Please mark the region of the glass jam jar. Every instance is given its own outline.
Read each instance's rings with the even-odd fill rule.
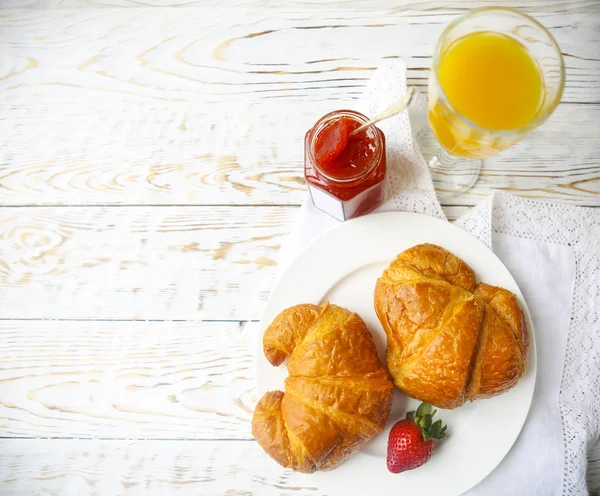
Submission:
[[[385,199],[385,184],[386,166],[385,137],[382,131],[373,125],[349,139],[348,134],[369,120],[364,114],[349,110],[338,110],[324,115],[305,135],[305,177],[314,205],[339,220],[344,221],[366,214],[383,203]]]

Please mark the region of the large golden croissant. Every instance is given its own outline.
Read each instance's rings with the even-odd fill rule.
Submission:
[[[525,371],[529,336],[522,312],[515,295],[506,289],[475,283],[475,274],[469,266],[451,253],[436,245],[422,244],[413,247],[398,255],[377,281],[374,297],[375,309],[387,335],[387,364],[395,384],[408,395],[436,406],[450,409],[460,406],[466,401],[498,395],[513,387]]]
[[[261,447],[282,466],[306,473],[334,468],[358,451],[360,447],[383,430],[391,407],[393,386],[378,356],[370,331],[358,315],[340,307],[326,303],[321,306],[307,304],[294,306],[281,312],[266,330],[263,339],[264,352],[270,363],[276,366],[282,363],[288,354],[292,356],[287,364],[289,375],[285,382],[285,392],[275,391],[265,393],[256,406],[252,422],[252,432]]]

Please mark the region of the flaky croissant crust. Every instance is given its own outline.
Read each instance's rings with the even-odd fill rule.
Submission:
[[[265,332],[263,339],[264,352],[270,363],[277,366],[290,354],[290,359],[287,364],[289,375],[285,382],[285,393],[278,391],[267,392],[257,404],[252,421],[252,432],[261,447],[282,466],[306,473],[334,468],[354,454],[367,442],[383,430],[391,408],[393,385],[380,361],[369,329],[358,315],[340,307],[326,303],[321,306],[305,304],[289,308],[280,313]]]
[[[476,285],[475,274],[467,264],[443,248],[430,244],[421,244],[404,251],[394,260],[377,281],[374,297],[375,309],[387,335],[388,344],[386,357],[389,371],[396,385],[408,395],[436,406],[451,409],[462,405],[466,401],[498,395],[514,386],[525,371],[529,337],[523,314],[515,295],[508,290],[483,284]]]

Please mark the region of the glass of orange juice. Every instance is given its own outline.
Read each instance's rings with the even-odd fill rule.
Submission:
[[[441,35],[435,51],[429,85],[429,122],[431,130],[441,148],[429,162],[434,174],[437,188],[441,195],[452,196],[470,189],[477,180],[483,159],[492,156],[514,144],[546,120],[559,103],[563,92],[565,76],[564,66],[560,50],[552,35],[537,21],[514,9],[498,7],[487,7],[473,10],[452,22]]]

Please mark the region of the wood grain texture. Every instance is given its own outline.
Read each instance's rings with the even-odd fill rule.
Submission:
[[[124,7],[134,8],[145,7],[193,6],[206,7],[222,6],[221,0],[65,0],[4,0],[2,4],[3,8],[15,8],[19,7],[37,9]],[[405,0],[401,2],[386,0],[327,0],[327,7],[335,9],[380,9],[384,11],[393,13],[414,10],[426,12],[440,10],[460,13],[471,9],[490,5],[489,0],[471,0],[451,1],[429,0]],[[502,5],[512,7],[530,13],[546,12],[559,13],[598,13],[599,7],[597,0],[531,0],[527,1],[511,0],[503,0]],[[323,2],[319,0],[297,0],[291,1],[263,0],[235,0],[227,3],[238,8],[269,9],[281,7],[305,10],[323,10]]]
[[[0,321],[0,423],[3,437],[98,437],[172,439],[251,439],[250,428],[251,413],[257,400],[255,390],[255,344],[258,333],[258,323],[226,322],[7,321]]]
[[[0,213],[0,314],[3,318],[140,319],[228,319],[251,320],[258,317],[273,283],[279,250],[294,220],[297,207],[191,207],[183,209],[176,207],[36,207],[32,208],[2,208]]]
[[[299,205],[306,195],[303,172],[303,136],[316,118],[335,108],[329,101],[306,105],[299,102],[228,104],[189,104],[158,102],[149,109],[146,101],[110,95],[102,98],[90,97],[72,103],[32,100],[26,111],[22,107],[8,106],[0,126],[0,134],[15,137],[1,144],[5,160],[0,162],[0,205],[136,205],[140,204],[211,205]],[[474,205],[493,190],[503,190],[524,196],[548,199],[589,206],[600,206],[600,163],[596,146],[600,135],[600,105],[563,104],[545,124],[517,145],[486,161],[482,175],[474,188],[454,201],[462,205]],[[353,107],[353,101],[342,106]]]
[[[116,319],[147,320],[226,319],[249,320],[258,319],[273,283],[281,250],[299,207],[64,207],[43,207],[17,208],[0,208],[0,314],[1,318]],[[459,207],[446,210],[452,218],[468,209]]]
[[[294,9],[275,8],[264,11],[259,9],[209,6],[191,7],[161,8],[158,16],[153,8],[115,9],[74,9],[45,11],[43,24],[30,9],[4,10],[0,21],[0,28],[6,41],[6,59],[0,72],[3,87],[12,98],[43,94],[68,100],[91,92],[144,97],[153,100],[189,102],[238,102],[273,99],[304,102],[341,101],[358,97],[373,71],[383,60],[401,58],[407,62],[409,83],[425,89],[435,43],[444,28],[457,14],[438,12],[390,12],[360,9],[311,9],[300,12]],[[555,36],[563,52],[568,76],[563,102],[600,102],[600,82],[596,76],[600,69],[596,47],[600,39],[600,13],[540,13],[537,17]]]
[[[263,496],[298,495],[327,496],[324,492],[310,485],[304,475],[280,467],[263,453],[254,441],[201,441],[103,440],[50,440],[0,439],[0,448],[4,455],[0,458],[0,492],[5,496],[21,496],[27,494],[44,494],[60,496],[78,496],[108,494],[112,496],[142,494],[152,496],[175,492],[179,495],[201,496],[243,496],[258,495]],[[600,495],[600,485],[592,479],[589,483],[590,496]]]
[[[305,476],[280,467],[263,453],[254,441],[170,441],[42,440],[12,440],[0,439],[0,445],[3,455],[0,461],[0,492],[5,496],[22,496],[28,494],[44,494],[60,496],[109,495],[157,495],[172,494],[196,496],[258,496],[298,495],[326,496],[323,492],[307,483]]]
[[[215,0],[3,0],[0,11],[0,227],[0,436],[49,436],[57,439],[0,439],[0,494],[168,494],[323,494],[303,483],[302,476],[279,468],[249,439],[248,424],[255,400],[252,335],[258,331],[256,322],[210,322],[205,319],[256,319],[273,282],[281,249],[305,192],[302,176],[302,135],[317,117],[332,109],[354,105],[375,68],[385,59],[403,58],[407,61],[409,82],[425,90],[433,47],[442,28],[459,13],[488,2],[331,0],[326,8],[318,1],[237,0],[224,7]],[[453,219],[493,189],[582,205],[599,205],[600,65],[600,2],[585,0],[508,2],[537,16],[555,35],[564,53],[568,80],[563,104],[542,128],[517,146],[488,161],[477,188],[444,210]],[[600,447],[590,450],[588,478],[592,496],[600,494]],[[62,319],[139,319],[135,321],[26,321],[47,317]],[[135,437],[149,440],[63,439],[59,437]]]
[[[21,107],[7,107],[6,120],[0,120],[0,133],[16,137],[0,146],[8,160],[0,162],[0,205],[42,204],[79,204],[267,205],[300,204],[306,193],[303,172],[303,137],[315,118],[333,109],[327,102],[311,104],[308,108],[300,103],[260,104],[197,104],[158,102],[149,107],[145,99],[109,95],[78,99],[72,103],[32,100],[26,111]]]
[[[588,454],[588,471],[587,476],[588,488],[590,492],[590,496],[600,496],[600,441],[597,441]]]
[[[0,133],[13,137],[2,144],[0,166],[0,205],[158,204],[193,205],[299,205],[305,193],[302,170],[304,134],[319,116],[332,109],[353,106],[376,67],[385,59],[400,58],[407,60],[409,81],[425,90],[433,46],[442,28],[455,16],[434,12],[386,13],[351,9],[324,12],[310,8],[304,16],[291,9],[273,9],[267,17],[257,9],[205,7],[199,8],[161,8],[159,17],[152,8],[124,9],[84,9],[47,11],[42,27],[30,9],[7,11],[0,19],[7,54],[0,61],[0,102],[3,106]],[[600,168],[595,147],[600,129],[600,105],[562,104],[549,122],[517,146],[486,162],[483,175],[474,189],[456,201],[472,206],[491,190],[503,190],[530,197],[545,198],[588,206],[600,204]],[[599,61],[595,49],[600,43],[600,15],[575,13],[556,14],[542,13],[540,19],[552,28],[565,53],[569,77],[564,102],[600,102]]]
[[[250,423],[252,412],[258,398],[255,391],[255,348],[259,330],[257,322],[220,322],[2,321],[2,339],[0,345],[0,400],[0,423],[3,435],[11,437],[78,438],[130,438],[163,439],[171,447],[173,439],[208,440],[251,440]],[[590,481],[597,480],[600,455],[600,443],[590,454]]]

